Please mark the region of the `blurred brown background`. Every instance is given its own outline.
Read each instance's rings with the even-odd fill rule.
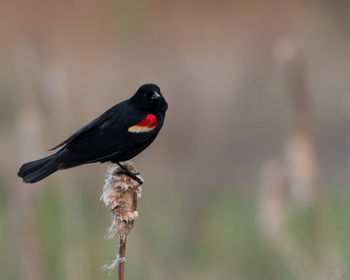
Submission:
[[[25,185],[15,176],[21,163],[47,155],[47,150],[113,105],[131,96],[141,84],[151,82],[158,83],[169,104],[165,125],[154,144],[134,160],[144,179],[143,196],[139,203],[140,215],[128,240],[126,271],[127,279],[327,279],[343,280],[350,278],[350,219],[349,175],[350,167],[350,3],[346,1],[108,1],[81,0],[69,1],[5,1],[0,2],[0,140],[2,155],[0,159],[0,279],[112,279],[100,268],[114,258],[117,251],[117,240],[104,240],[110,217],[100,198],[106,165],[94,164],[60,172],[35,185]]]

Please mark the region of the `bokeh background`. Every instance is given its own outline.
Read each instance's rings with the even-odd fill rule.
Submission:
[[[57,173],[42,182],[32,185],[24,185],[15,174],[22,163],[47,155],[47,150],[113,105],[131,96],[142,83],[153,82],[158,84],[170,105],[163,129],[153,145],[134,160],[145,181],[142,198],[139,202],[139,217],[128,239],[126,270],[127,279],[279,279],[350,279],[350,78],[350,1],[276,1],[173,1],[95,0],[53,1],[37,0],[29,1],[3,0],[0,4],[0,145],[0,279],[50,279],[116,279],[116,271],[112,277],[100,268],[115,258],[119,241],[104,238],[111,217],[100,199],[106,168],[105,164],[88,165]]]

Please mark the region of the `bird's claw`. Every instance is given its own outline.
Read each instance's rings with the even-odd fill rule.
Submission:
[[[143,183],[143,181],[135,175],[139,175],[141,173],[137,172],[135,173],[128,171],[130,172],[127,172],[122,170],[118,172],[117,173],[117,174],[122,175],[122,174],[125,175],[129,176],[131,178],[139,183],[139,185],[142,185]]]
[[[118,162],[117,164],[122,170],[119,171],[118,174],[123,174],[127,175],[131,178],[138,182],[140,186],[141,184],[142,186],[143,182],[139,177],[136,176],[140,174],[139,172],[135,172],[135,173],[128,170],[125,166]]]

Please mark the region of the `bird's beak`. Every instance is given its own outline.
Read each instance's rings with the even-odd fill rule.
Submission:
[[[160,98],[161,96],[158,92],[154,91],[154,92],[150,99],[153,100]]]

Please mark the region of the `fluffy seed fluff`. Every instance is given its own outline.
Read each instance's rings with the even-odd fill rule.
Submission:
[[[102,267],[103,270],[106,271],[111,277],[112,272],[118,264],[122,263],[126,261],[125,257],[120,257],[119,253],[118,255],[117,253],[116,257],[110,265],[107,265],[107,264]]]

